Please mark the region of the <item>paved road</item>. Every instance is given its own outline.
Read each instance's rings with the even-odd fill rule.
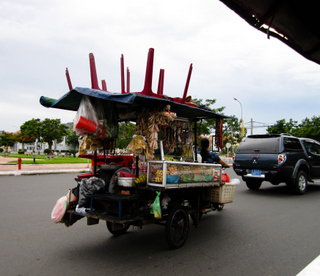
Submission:
[[[154,275],[295,275],[320,254],[320,238],[318,232],[320,217],[320,186],[313,186],[306,195],[300,196],[289,194],[285,186],[272,186],[264,183],[261,190],[254,192],[248,191],[243,183],[237,187],[234,203],[226,205],[222,212],[213,212],[204,216],[197,228],[191,227],[186,245],[178,250],[168,250],[164,236],[164,227],[155,225],[146,226],[142,229],[130,228],[127,234],[120,237],[113,237],[107,230],[104,223],[88,227],[84,218],[69,228],[61,224],[54,224],[50,218],[51,211],[57,199],[75,185],[74,178],[76,174],[56,174],[52,175],[0,176],[0,205],[1,211],[0,259],[1,275]],[[228,169],[229,176],[234,177],[232,170]]]

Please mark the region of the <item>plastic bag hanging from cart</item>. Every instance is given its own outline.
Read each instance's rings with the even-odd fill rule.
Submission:
[[[76,115],[74,119],[74,130],[83,135],[84,134],[89,133],[93,134],[97,132],[99,122],[98,117],[95,110],[92,105],[88,96],[83,96],[82,100],[81,101]]]
[[[51,219],[56,223],[63,222],[63,218],[66,211],[71,200],[71,190],[69,190],[66,196],[64,196],[58,199],[51,213]]]
[[[161,210],[160,199],[160,195],[161,193],[157,191],[156,190],[157,195],[153,203],[150,213],[154,215],[155,218],[160,218],[162,217]]]

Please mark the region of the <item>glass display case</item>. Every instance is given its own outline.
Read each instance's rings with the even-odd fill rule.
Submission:
[[[188,162],[166,161],[148,161],[147,182],[148,186],[171,188],[201,187],[213,186],[221,184],[221,172],[222,168],[221,165],[216,164],[198,163]]]

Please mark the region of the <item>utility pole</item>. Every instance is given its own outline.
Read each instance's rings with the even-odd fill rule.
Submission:
[[[253,119],[251,117],[251,135],[253,135]]]

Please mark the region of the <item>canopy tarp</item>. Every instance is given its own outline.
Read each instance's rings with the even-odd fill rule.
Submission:
[[[267,37],[271,36],[275,37],[299,53],[306,58],[319,64],[320,64],[320,19],[319,15],[320,5],[320,0],[247,0],[219,0],[222,2],[250,24],[252,26],[260,31],[266,33]]]
[[[163,106],[170,105],[171,111],[177,113],[177,116],[185,118],[194,119],[219,118],[230,118],[221,114],[217,114],[207,109],[187,105],[175,102],[169,99],[148,96],[137,93],[116,94],[95,89],[76,87],[57,100],[43,96],[39,99],[41,104],[46,107],[77,111],[79,107],[82,97],[85,95],[89,96],[93,101],[97,99],[98,100],[107,101],[108,103],[113,102],[116,106],[118,113],[128,113],[137,111],[144,107],[157,108]],[[135,120],[135,115],[129,118],[131,120]]]

